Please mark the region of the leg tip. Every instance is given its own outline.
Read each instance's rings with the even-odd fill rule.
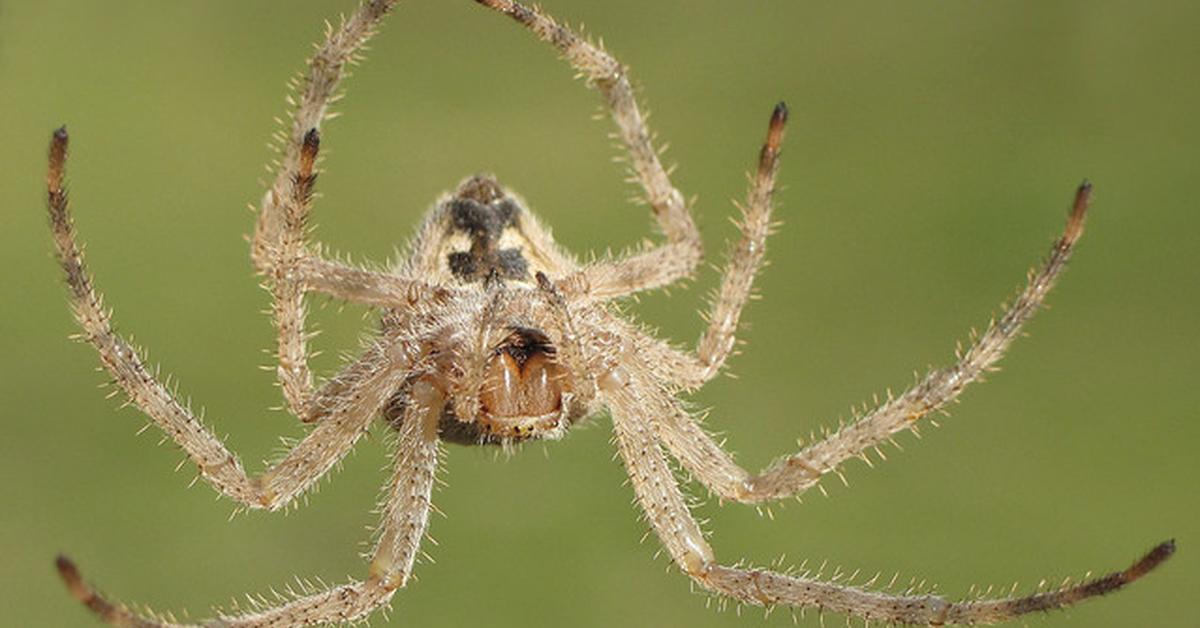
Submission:
[[[64,163],[66,159],[67,149],[69,138],[65,124],[53,131],[49,149],[49,154],[51,173],[51,180],[48,182],[55,182],[61,185],[61,177]]]
[[[55,560],[55,566],[61,577],[67,582],[79,580],[79,573],[75,564],[65,555],[59,554]]]
[[[60,554],[55,558],[55,566],[61,578],[73,597],[86,603],[92,596],[89,588],[84,584],[81,574],[74,562],[64,555]]]
[[[1175,539],[1170,539],[1158,544],[1143,557],[1133,568],[1144,574],[1164,563],[1170,557],[1175,555]]]
[[[1127,570],[1125,574],[1127,580],[1131,581],[1141,577],[1155,569],[1170,558],[1176,552],[1176,544],[1174,538],[1161,543],[1156,546],[1141,559]]]
[[[304,184],[301,188],[311,188],[313,175],[320,146],[320,131],[315,127],[308,130],[303,136],[298,167],[297,181]],[[306,195],[311,194],[311,189],[300,189]]]
[[[1085,179],[1077,189],[1062,241],[1063,246],[1070,247],[1082,235],[1084,220],[1090,205],[1093,186],[1091,182]]]
[[[772,125],[781,124],[786,123],[789,114],[789,110],[786,102],[780,101],[775,106],[772,117]]]
[[[785,128],[789,113],[786,103],[780,101],[774,108],[769,125],[767,136],[760,155],[759,164],[759,172],[763,173],[773,171],[783,138]]]
[[[303,137],[302,145],[304,151],[315,154],[318,150],[320,142],[320,131],[315,127],[308,130]]]

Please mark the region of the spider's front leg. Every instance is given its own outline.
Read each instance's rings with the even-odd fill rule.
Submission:
[[[995,624],[1030,613],[1067,607],[1084,600],[1116,591],[1152,571],[1174,553],[1174,542],[1162,543],[1127,569],[1085,583],[1018,598],[951,601],[936,595],[897,595],[765,570],[719,565],[700,528],[692,516],[659,445],[653,413],[671,403],[664,392],[637,370],[617,367],[599,378],[600,387],[612,414],[617,445],[638,500],[650,524],[680,569],[705,589],[746,604],[770,607],[780,605],[841,613],[871,622],[939,626],[949,624]]]
[[[700,235],[681,192],[675,188],[654,147],[651,134],[639,109],[625,68],[608,53],[540,11],[509,0],[475,0],[481,4],[510,17],[559,50],[566,60],[601,93],[616,125],[618,134],[628,152],[633,175],[641,187],[667,242],[659,246],[632,254],[621,259],[593,264],[561,287],[568,292],[573,291],[589,299],[606,299],[664,286],[692,275],[703,254]]]
[[[674,456],[700,481],[721,498],[753,503],[795,495],[817,484],[824,475],[835,471],[846,460],[866,455],[891,439],[899,431],[915,428],[920,419],[943,408],[958,397],[966,386],[978,380],[995,366],[1025,324],[1038,310],[1064,268],[1082,231],[1092,188],[1086,181],[1078,190],[1064,231],[1041,268],[1030,274],[1028,283],[1000,318],[992,322],[952,366],[932,371],[914,386],[860,418],[797,453],[784,457],[760,474],[751,474],[741,468],[702,429],[691,416],[676,404],[671,404],[653,419],[663,442]]]
[[[407,583],[427,527],[438,452],[437,425],[445,399],[438,388],[424,381],[414,383],[407,414],[398,432],[393,475],[387,489],[388,497],[367,578],[304,596],[278,606],[244,613],[220,614],[218,618],[189,626],[201,625],[228,628],[257,628],[320,625],[359,621],[389,602],[395,591]],[[61,556],[58,561],[59,572],[74,596],[111,625],[140,628],[183,628],[181,624],[165,620],[152,613],[142,615],[103,597],[84,581],[75,565]]]
[[[634,336],[642,354],[660,365],[658,369],[667,380],[685,389],[697,389],[717,375],[733,351],[736,341],[735,335],[743,308],[751,297],[754,279],[764,260],[767,240],[772,228],[772,205],[783,137],[788,116],[786,104],[780,101],[773,110],[765,140],[760,150],[757,168],[753,176],[746,203],[739,206],[741,218],[737,224],[742,235],[729,254],[720,285],[705,317],[707,326],[698,342],[694,353],[676,350],[663,342],[640,333]]]

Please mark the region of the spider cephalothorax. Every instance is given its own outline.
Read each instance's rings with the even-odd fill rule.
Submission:
[[[1118,590],[1154,569],[1174,552],[1173,542],[1161,543],[1131,567],[1085,583],[1013,598],[951,600],[932,594],[892,594],[870,588],[719,562],[677,483],[668,455],[720,500],[753,504],[800,494],[853,458],[863,458],[958,397],[962,389],[993,367],[1053,286],[1081,234],[1091,190],[1086,183],[1078,189],[1064,232],[1008,309],[946,368],[931,371],[912,388],[757,474],[741,468],[702,427],[678,396],[714,378],[731,353],[739,318],[763,259],[787,110],[781,102],[773,111],[739,220],[740,238],[731,251],[702,336],[692,350],[677,349],[622,318],[611,301],[691,277],[701,258],[700,238],[687,204],[658,158],[623,67],[604,51],[542,13],[508,0],[476,0],[522,24],[553,45],[605,98],[638,183],[666,242],[581,265],[559,248],[529,210],[488,175],[471,177],[434,206],[418,230],[406,261],[383,273],[329,259],[307,239],[321,124],[344,70],[396,0],[370,0],[333,30],[313,57],[296,101],[278,173],[261,206],[250,255],[271,291],[278,334],[277,375],[289,412],[312,426],[305,437],[259,476],[246,473],[240,461],[158,378],[114,327],[85,268],[67,208],[64,174],[68,143],[65,127],[52,135],[47,183],[52,232],[77,321],[119,388],[187,454],[207,483],[245,508],[276,510],[290,504],[339,462],[380,415],[395,431],[394,465],[366,578],[337,587],[308,591],[273,606],[221,613],[205,626],[280,627],[361,621],[388,601],[409,579],[426,530],[441,440],[472,445],[559,437],[575,422],[606,409],[611,416],[616,445],[640,507],[675,565],[708,592],[747,604],[821,609],[884,624],[990,624]],[[305,295],[318,293],[380,309],[380,328],[357,357],[318,386],[308,366]],[[84,582],[72,561],[60,556],[56,564],[71,593],[106,621],[119,626],[180,626],[175,620],[139,613],[109,601]]]
[[[571,424],[585,416],[594,395],[577,395],[576,376],[545,329],[562,337],[558,321],[534,315],[548,310],[544,304],[545,295],[538,289],[525,286],[507,286],[496,280],[456,290],[447,300],[448,309],[477,312],[475,317],[448,316],[423,329],[395,327],[402,315],[385,316],[385,336],[425,335],[424,364],[393,397],[384,414],[394,428],[400,429],[415,381],[434,388],[446,399],[437,428],[441,439],[462,444],[509,444],[537,438],[560,438]]]
[[[585,416],[595,394],[580,385],[571,356],[579,353],[559,348],[557,339],[569,338],[568,321],[547,300],[548,295],[543,289],[522,285],[505,285],[501,279],[491,279],[462,290],[463,309],[478,312],[478,316],[464,321],[451,318],[446,324],[457,327],[437,336],[450,341],[434,350],[453,356],[451,368],[429,373],[423,376],[443,389],[449,399],[438,427],[443,439],[466,444],[506,444],[532,439],[561,437],[573,422]]]

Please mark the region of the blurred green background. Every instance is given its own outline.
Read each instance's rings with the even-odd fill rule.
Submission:
[[[872,471],[857,461],[821,495],[772,507],[773,520],[737,505],[703,505],[719,558],[765,564],[781,556],[929,579],[953,597],[975,584],[1023,585],[1122,567],[1161,539],[1177,537],[1181,552],[1160,572],[1120,595],[1025,623],[1040,626],[1198,626],[1191,597],[1200,585],[1196,463],[1200,222],[1194,197],[1200,141],[1200,4],[1185,2],[774,2],[546,0],[547,10],[600,36],[631,69],[685,193],[698,195],[697,213],[714,263],[731,235],[729,198],[741,196],[772,105],[782,97],[793,111],[779,193],[781,228],[742,336],[749,344],[731,372],[694,397],[745,464],[756,469],[876,392],[908,385],[913,370],[947,362],[970,327],[984,325],[1059,231],[1075,185],[1086,175],[1097,184],[1088,233],[1058,292],[989,384],[969,391],[954,415]],[[285,87],[327,19],[354,6],[348,2],[83,2],[10,0],[0,5],[0,235],[5,425],[0,441],[0,625],[87,626],[96,622],[64,593],[51,568],[55,552],[70,552],[90,578],[115,597],[199,616],[245,592],[265,593],[298,575],[336,582],[365,570],[359,558],[384,465],[382,438],[366,441],[306,507],[285,516],[254,513],[228,521],[232,506],[173,468],[182,455],[142,427],[141,415],[105,399],[92,350],[65,339],[73,332],[42,212],[44,153],[50,130],[66,121],[72,132],[71,182],[77,221],[95,273],[122,330],[137,337],[252,467],[300,427],[282,412],[263,350],[274,346],[266,299],[250,270],[245,242]],[[435,196],[472,172],[491,170],[526,197],[570,249],[581,252],[625,247],[650,234],[646,212],[632,205],[594,95],[530,35],[469,2],[403,2],[350,82],[343,117],[326,127],[327,167],[315,216],[319,237],[336,249],[381,260],[393,254]],[[789,614],[711,609],[645,540],[604,419],[558,443],[534,444],[510,459],[491,450],[449,447],[430,553],[382,626],[786,626]],[[696,312],[717,274],[707,270],[694,285],[636,303],[637,315],[680,343],[692,342],[702,327]],[[357,307],[319,309],[318,367],[328,373],[369,323]]]

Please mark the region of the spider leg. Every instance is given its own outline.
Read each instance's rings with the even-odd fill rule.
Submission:
[[[816,485],[822,477],[850,458],[862,457],[900,431],[914,428],[919,419],[955,400],[965,387],[991,370],[1042,303],[1063,269],[1082,230],[1091,188],[1086,181],[1078,190],[1062,237],[1056,242],[1043,266],[1036,272],[1031,272],[1028,283],[1000,318],[992,322],[951,367],[932,371],[911,388],[862,417],[795,454],[782,458],[760,474],[752,475],[742,469],[677,405],[667,409],[654,420],[664,444],[683,466],[721,498],[753,503],[794,495]]]
[[[261,229],[256,234],[253,257],[265,260],[258,269],[268,278],[275,304],[275,316],[280,332],[280,357],[283,362],[285,353],[300,351],[293,359],[303,359],[304,336],[303,329],[304,317],[303,298],[306,293],[314,291],[355,303],[390,308],[410,306],[420,300],[437,300],[447,293],[424,282],[386,273],[359,268],[326,259],[315,253],[307,246],[308,218],[311,211],[314,184],[317,177],[315,169],[320,141],[319,131],[314,126],[305,133],[299,159],[291,176],[286,198],[273,200],[272,204],[281,213],[283,225],[275,242],[267,242]]]
[[[729,254],[721,283],[706,317],[708,325],[698,343],[695,354],[681,352],[664,344],[658,349],[673,366],[670,370],[670,379],[685,388],[697,388],[717,374],[734,347],[736,330],[742,309],[750,298],[754,277],[762,265],[767,237],[771,230],[771,206],[782,140],[788,113],[785,103],[779,102],[773,111],[766,140],[762,146],[746,203],[738,206],[742,215],[738,225],[742,236]],[[585,303],[611,299],[656,286],[647,284],[645,279],[670,264],[669,253],[659,250],[621,260],[592,264],[560,281],[565,296]]]
[[[278,363],[276,371],[284,397],[292,413],[307,422],[314,420],[312,409],[314,403],[320,406],[321,400],[314,399],[314,386],[306,343],[304,297],[309,290],[317,290],[351,301],[394,308],[410,307],[422,299],[437,302],[440,293],[432,287],[393,276],[345,267],[314,257],[307,251],[304,238],[316,178],[315,165],[321,139],[315,127],[306,133],[288,199],[282,205],[284,226],[277,250],[273,251],[269,279],[273,300],[273,313],[279,336],[277,354]]]
[[[287,200],[283,205],[284,224],[277,251],[273,251],[269,277],[273,303],[273,315],[279,336],[278,341],[276,374],[286,402],[293,414],[306,420],[313,391],[313,378],[308,363],[305,326],[306,311],[304,306],[305,286],[298,275],[298,265],[306,256],[305,238],[307,218],[312,204],[313,188],[316,177],[315,166],[319,145],[319,133],[315,127],[305,134],[301,154]]]
[[[49,215],[57,256],[65,274],[73,313],[83,332],[82,337],[97,350],[105,368],[132,402],[185,451],[202,475],[218,491],[251,508],[279,509],[305,490],[342,458],[369,426],[375,414],[404,381],[412,366],[413,355],[397,350],[389,350],[392,341],[386,337],[376,341],[381,345],[368,352],[372,363],[359,363],[357,368],[367,374],[337,390],[331,390],[321,400],[326,418],[283,458],[259,477],[248,477],[237,457],[157,378],[154,370],[146,367],[135,348],[113,330],[110,314],[93,286],[76,239],[63,183],[68,140],[65,129],[58,129],[52,138],[47,178]]]
[[[650,524],[680,569],[705,589],[743,603],[762,606],[783,605],[832,611],[863,619],[892,624],[942,625],[949,624],[988,624],[1004,621],[1032,612],[1062,608],[1089,598],[1112,592],[1140,578],[1166,560],[1175,551],[1172,541],[1160,545],[1128,569],[1087,583],[1021,598],[953,602],[936,595],[894,595],[862,588],[764,570],[719,565],[689,509],[661,450],[650,413],[663,404],[663,393],[634,373],[617,368],[600,377],[600,386],[612,414],[617,446],[628,472],[638,500]]]
[[[289,239],[303,239],[303,230],[289,223],[287,206],[305,164],[306,137],[328,117],[328,108],[347,72],[347,66],[354,62],[365,43],[376,31],[381,21],[398,0],[371,0],[362,3],[350,17],[342,20],[337,27],[329,27],[324,41],[308,61],[308,67],[298,87],[297,94],[288,100],[292,104],[291,125],[283,142],[281,159],[275,179],[262,202],[252,242],[251,257],[255,267],[262,275],[271,276],[273,267],[277,265]]]
[[[275,607],[238,614],[221,614],[215,619],[189,625],[236,627],[301,626],[358,621],[389,602],[395,591],[406,584],[411,574],[420,543],[427,528],[438,451],[436,425],[444,400],[440,391],[430,384],[420,381],[415,384],[407,418],[400,426],[393,475],[388,486],[388,497],[367,578],[301,597]],[[59,557],[57,567],[68,588],[75,597],[109,624],[134,628],[177,627],[185,625],[165,620],[154,614],[141,615],[120,604],[107,600],[86,583],[73,563],[65,557]]]
[[[633,175],[641,187],[667,242],[660,246],[635,253],[618,261],[594,265],[585,274],[592,291],[611,296],[660,287],[691,276],[702,257],[702,241],[682,194],[671,183],[667,170],[663,167],[633,93],[625,68],[604,50],[575,33],[538,9],[532,9],[511,0],[475,0],[480,4],[509,16],[558,49],[570,64],[601,93],[617,127],[618,135],[628,151]]]
[[[580,380],[577,385],[582,384],[586,396],[590,397],[596,385],[590,368],[588,368],[584,345],[572,315],[571,307],[558,287],[543,272],[538,272],[535,277],[541,293],[554,313],[561,330],[562,338],[558,351],[559,357],[569,372],[574,373]]]
[[[750,298],[754,277],[762,265],[767,237],[771,229],[771,205],[779,162],[780,149],[788,112],[785,104],[781,102],[776,107],[771,118],[766,140],[761,149],[756,173],[752,181],[747,203],[742,209],[742,218],[738,225],[743,236],[730,254],[717,295],[707,318],[709,324],[698,343],[696,357],[703,370],[692,375],[694,379],[690,387],[696,387],[714,377],[732,351],[735,343],[735,333],[742,309]]]
[[[395,1],[365,2],[337,28],[328,29],[326,40],[308,62],[308,71],[300,87],[276,180],[263,199],[250,253],[257,270],[267,278],[273,299],[273,312],[279,334],[277,374],[287,405],[300,417],[313,396],[313,378],[309,367],[306,343],[304,295],[310,291],[322,292],[352,302],[390,307],[410,305],[419,298],[431,296],[433,289],[421,283],[328,260],[307,245],[307,234],[319,140],[318,130],[345,70]]]
[[[406,302],[412,290],[426,288],[421,283],[325,259],[305,245],[307,215],[310,202],[297,203],[297,191],[311,185],[316,152],[315,134],[328,115],[328,105],[336,99],[336,93],[349,65],[357,60],[357,54],[376,31],[381,21],[398,0],[370,0],[362,3],[352,15],[327,31],[325,40],[308,61],[308,68],[292,101],[291,126],[283,143],[281,161],[274,181],[262,201],[252,241],[251,259],[259,273],[273,279],[284,273],[290,280],[303,281],[305,289],[321,292],[346,300],[372,305],[397,305]]]
[[[788,111],[781,102],[772,117],[771,130],[761,152],[758,171],[753,179],[748,201],[742,209],[742,218],[738,225],[742,235],[728,257],[721,284],[705,318],[709,322],[694,351],[681,350],[633,325],[611,312],[601,312],[607,327],[621,328],[623,337],[636,348],[632,351],[664,381],[682,389],[695,390],[716,376],[735,347],[735,334],[742,310],[752,295],[753,280],[763,261],[766,239],[771,229],[771,203],[783,126]],[[630,270],[628,281],[615,278],[626,268],[621,264],[592,265],[555,282],[563,296],[573,305],[605,300],[631,293],[628,287],[635,284],[637,273]],[[609,278],[596,281],[595,273],[607,274]]]

